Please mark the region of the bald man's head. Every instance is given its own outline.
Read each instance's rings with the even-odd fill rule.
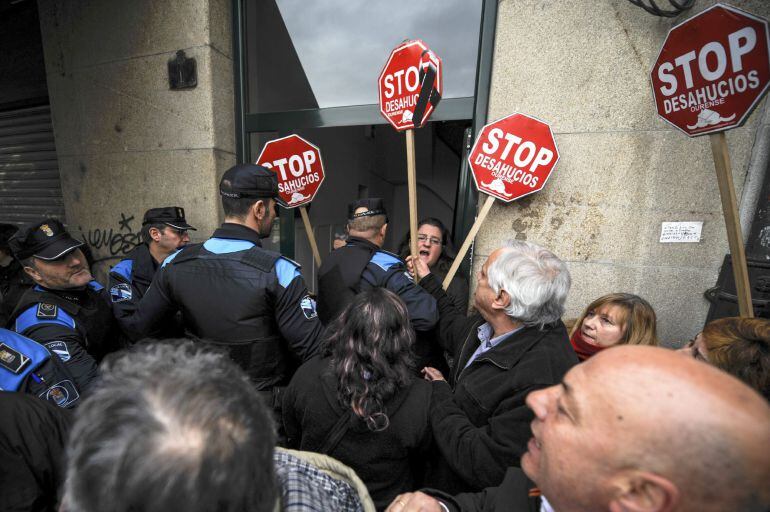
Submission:
[[[527,401],[537,416],[532,425],[534,438],[522,460],[522,468],[535,481],[557,510],[633,510],[640,504],[655,505],[644,510],[708,511],[713,510],[767,510],[770,500],[766,487],[770,477],[770,457],[766,454],[770,441],[770,408],[762,397],[736,379],[711,367],[660,348],[637,346],[621,346],[603,352],[572,369],[565,377],[563,384],[530,394]]]

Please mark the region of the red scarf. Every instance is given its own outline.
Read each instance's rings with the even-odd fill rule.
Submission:
[[[604,347],[587,343],[582,339],[580,327],[573,334],[570,340],[572,346],[580,361],[583,361],[607,347]]]

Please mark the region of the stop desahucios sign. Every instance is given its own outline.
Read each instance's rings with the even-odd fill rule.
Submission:
[[[770,43],[767,20],[728,5],[717,4],[670,30],[651,72],[651,82],[658,115],[691,137],[741,126],[770,85]]]
[[[255,164],[269,168],[277,174],[278,180],[279,195],[289,208],[292,208],[306,204],[312,201],[324,178],[324,170],[320,150],[314,145],[296,134],[270,141],[265,145]]]
[[[441,60],[420,40],[412,40],[403,43],[392,51],[379,77],[378,84],[379,107],[382,114],[395,129],[399,131],[422,127],[440,101],[443,88],[442,67]]]
[[[559,158],[559,154],[549,125],[533,117],[523,114],[515,113],[482,127],[468,158],[476,186],[480,191],[506,202],[510,202],[540,190],[543,188]]]

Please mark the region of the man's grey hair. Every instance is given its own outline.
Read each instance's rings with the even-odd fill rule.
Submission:
[[[570,274],[564,262],[548,250],[531,242],[511,240],[507,241],[498,257],[488,268],[487,275],[489,286],[498,295],[503,289],[509,294],[511,301],[505,312],[512,318],[521,322],[526,326],[542,326],[559,320],[564,313],[564,306],[571,284]]]
[[[69,512],[128,511],[156,512],[173,510],[196,511],[272,511],[277,496],[273,460],[275,433],[270,415],[245,373],[223,354],[213,352],[189,341],[142,345],[102,364],[103,376],[98,388],[79,408],[76,421],[70,434],[64,506]]]

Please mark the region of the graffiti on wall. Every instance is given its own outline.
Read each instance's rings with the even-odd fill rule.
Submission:
[[[94,250],[102,253],[106,252],[109,256],[101,259],[109,259],[126,254],[141,243],[141,236],[140,232],[135,232],[131,224],[135,219],[134,215],[127,216],[125,213],[120,213],[120,217],[117,228],[112,227],[106,228],[95,228],[85,231],[81,228],[81,238],[86,243]]]

